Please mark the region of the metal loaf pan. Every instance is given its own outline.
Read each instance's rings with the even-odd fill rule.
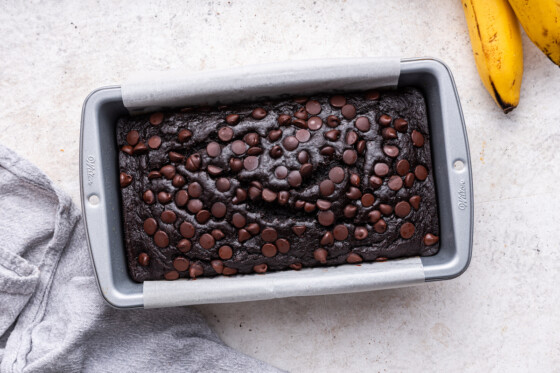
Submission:
[[[160,307],[193,304],[233,302],[294,296],[345,293],[408,286],[430,281],[447,280],[458,276],[466,270],[471,259],[473,223],[473,195],[471,166],[467,136],[459,99],[451,72],[445,64],[435,59],[401,59],[398,86],[415,86],[423,91],[427,103],[440,222],[440,250],[435,256],[388,261],[383,263],[364,263],[360,266],[345,265],[337,267],[308,269],[256,275],[235,276],[231,278],[214,278],[168,282],[164,281],[153,281],[142,284],[132,281],[128,274],[125,255],[119,183],[118,152],[115,136],[116,119],[127,113],[119,85],[95,90],[86,99],[83,107],[80,146],[80,170],[81,200],[90,251],[101,293],[108,303],[117,308]],[[162,301],[149,300],[145,292],[148,285],[152,292],[169,292],[171,296]],[[190,291],[185,291],[184,284],[190,285]],[[197,286],[205,290],[197,293]],[[176,296],[178,301],[168,301]]]

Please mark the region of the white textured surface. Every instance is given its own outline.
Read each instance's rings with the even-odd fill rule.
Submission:
[[[33,161],[78,201],[78,142],[81,105],[88,92],[97,87],[121,82],[130,71],[188,67],[192,71],[279,60],[342,56],[375,56],[379,55],[432,56],[443,59],[453,71],[461,98],[469,134],[475,183],[475,222],[474,251],[470,269],[457,280],[402,289],[348,295],[315,297],[199,307],[227,344],[280,367],[294,371],[529,371],[560,371],[560,247],[558,238],[560,167],[560,71],[524,36],[525,66],[521,105],[507,117],[498,110],[480,83],[471,53],[466,26],[459,1],[410,2],[406,1],[276,2],[248,1],[166,2],[70,1],[43,3],[0,2],[0,141]]]

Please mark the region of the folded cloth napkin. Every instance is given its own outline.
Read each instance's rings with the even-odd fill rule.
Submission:
[[[188,307],[154,310],[117,310],[108,306],[98,292],[86,243],[84,227],[80,212],[73,204],[70,198],[54,185],[41,171],[0,144],[0,372],[140,372],[179,371],[214,372],[218,371],[263,372],[278,372],[275,368],[229,348],[212,331],[197,310]]]

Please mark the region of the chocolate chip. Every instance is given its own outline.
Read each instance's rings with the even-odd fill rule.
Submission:
[[[221,153],[221,149],[220,145],[216,142],[211,142],[207,144],[206,151],[209,157],[218,157]]]
[[[123,145],[125,146],[122,146],[121,151],[122,151],[127,154],[129,155],[133,155],[133,150],[132,146],[127,145]]]
[[[247,151],[247,155],[254,156],[259,155],[263,153],[263,149],[260,147],[250,147]]]
[[[302,209],[305,205],[306,202],[302,200],[297,200],[294,204],[294,208],[300,210],[298,209]]]
[[[173,177],[172,184],[173,186],[177,188],[180,188],[186,184],[186,180],[185,179],[182,175],[177,174]]]
[[[401,176],[405,176],[408,172],[410,168],[410,164],[406,159],[402,159],[397,162],[396,167],[397,174],[398,174]]]
[[[215,184],[217,189],[217,190],[221,192],[225,192],[229,190],[231,184],[229,180],[227,178],[223,177],[218,179],[217,180]]]
[[[211,263],[211,265],[213,269],[217,274],[221,274],[223,272],[224,266],[222,261],[220,260],[212,260]]]
[[[304,207],[304,211],[308,213],[315,211],[316,207],[317,206],[313,203],[309,202],[305,202]]]
[[[370,91],[366,92],[364,96],[366,100],[378,100],[380,96],[380,95],[379,91],[371,90],[373,91]]]
[[[187,204],[187,208],[191,213],[195,214],[202,210],[203,206],[203,204],[201,200],[197,199],[190,199]]]
[[[390,190],[397,191],[401,189],[403,185],[403,181],[401,177],[396,175],[394,175],[390,177],[387,184]]]
[[[266,228],[262,231],[261,236],[261,238],[266,242],[272,242],[276,241],[278,237],[277,232],[274,228]]]
[[[357,142],[359,138],[358,134],[354,131],[350,130],[346,135],[346,139],[345,140],[348,145],[353,145]]]
[[[121,172],[120,175],[120,184],[121,188],[124,188],[128,186],[132,183],[133,179],[132,176],[127,174],[123,172]]]
[[[248,171],[252,171],[256,169],[258,167],[259,163],[259,158],[255,156],[249,156],[245,158],[243,162],[244,168]]]
[[[246,230],[252,235],[257,235],[260,231],[260,226],[256,223],[251,223],[246,226]]]
[[[301,119],[294,119],[292,122],[294,125],[298,127],[303,129],[307,129],[308,127],[307,122],[305,120]]]
[[[378,207],[382,214],[388,216],[392,214],[393,210],[392,206],[387,204],[380,204],[379,207]]]
[[[390,127],[387,127],[382,129],[381,134],[382,138],[387,140],[390,139],[397,139],[398,136],[396,131],[394,128]]]
[[[329,115],[327,118],[327,126],[328,126],[332,128],[337,127],[341,122],[340,118],[334,115]]]
[[[158,171],[151,171],[148,175],[148,179],[151,180],[156,178],[160,178],[161,177],[161,173]]]
[[[148,218],[144,221],[143,226],[143,228],[146,234],[151,235],[153,235],[157,230],[158,224],[157,226],[157,221],[153,218]]]
[[[304,234],[306,230],[306,226],[294,226],[293,225],[292,230],[296,235],[300,237]]]
[[[341,112],[344,117],[349,120],[353,119],[356,115],[356,109],[354,105],[351,104],[347,104],[342,107]]]
[[[284,126],[288,125],[291,123],[292,119],[290,115],[286,114],[283,114],[279,116],[277,120],[279,125]]]
[[[158,125],[162,123],[164,118],[164,114],[160,112],[156,112],[158,113],[154,113],[150,116],[149,121],[152,125]]]
[[[319,190],[321,195],[323,196],[327,196],[331,195],[334,191],[335,189],[335,185],[333,181],[331,180],[323,180],[319,185]]]
[[[195,232],[195,227],[189,222],[184,222],[180,225],[179,229],[182,236],[186,238],[191,238],[194,236]]]
[[[317,207],[321,210],[326,210],[330,209],[331,205],[332,205],[331,202],[325,200],[319,199],[318,199],[316,203]]]
[[[296,131],[295,137],[299,142],[304,143],[310,140],[311,136],[310,132],[308,130],[304,129],[299,129],[301,130]]]
[[[182,154],[175,152],[172,151],[168,153],[168,154],[170,161],[175,162],[181,162],[184,160],[184,156]]]
[[[269,257],[274,257],[277,253],[277,247],[273,244],[269,243],[265,243],[261,248],[261,251],[264,256]]]
[[[145,266],[144,267],[149,265],[149,261],[150,259],[148,255],[149,254],[144,253],[140,253],[138,257],[138,262],[141,266]]]
[[[330,130],[324,133],[324,137],[331,141],[337,141],[339,138],[341,133],[340,130]]]
[[[200,237],[199,242],[200,246],[205,249],[209,249],[213,247],[215,245],[215,241],[214,237],[211,234],[205,233]]]
[[[260,142],[260,135],[259,137],[258,133],[252,132],[247,134],[246,134],[243,139],[247,144],[248,145],[251,147],[258,145]]]
[[[186,169],[192,172],[198,171],[200,168],[202,160],[201,161],[201,157],[198,153],[194,153],[196,154],[193,154],[188,157],[185,165]]]
[[[385,232],[387,228],[387,226],[386,222],[382,219],[379,219],[374,225],[374,229],[377,233],[381,233],[380,234]]]
[[[352,186],[351,186],[346,194],[346,195],[349,199],[356,200],[360,199],[362,196],[361,190],[357,188]]]
[[[358,158],[358,155],[356,151],[354,150],[348,149],[343,152],[343,160],[347,165],[351,165],[355,164]]]
[[[171,180],[175,176],[176,172],[175,166],[171,165],[165,165],[167,166],[163,166],[160,170],[160,172],[166,179]]]
[[[278,202],[279,204],[284,205],[288,203],[289,199],[289,192],[287,191],[280,191],[278,194]]]
[[[177,249],[182,252],[185,253],[190,251],[191,249],[191,242],[187,239],[182,239],[178,242],[177,247]]]
[[[380,211],[374,210],[375,211],[371,211],[368,215],[368,221],[371,223],[375,223],[381,219],[381,215]]]
[[[350,184],[354,186],[359,187],[360,185],[360,176],[358,174],[354,173],[353,172],[350,176]]]
[[[322,248],[319,248],[313,251],[315,252],[313,253],[315,260],[316,260],[322,264],[326,264],[327,262],[327,258],[328,254],[327,250],[326,250]]]
[[[190,264],[189,260],[183,257],[177,257],[173,262],[173,267],[178,271],[185,271],[189,268],[189,264]]]
[[[256,201],[260,200],[262,196],[262,189],[258,187],[254,186],[252,186],[248,188],[249,196],[252,199],[250,200]]]
[[[134,145],[133,152],[135,154],[144,154],[148,152],[148,148],[143,142],[139,142],[135,147]]]
[[[366,193],[362,195],[361,200],[362,206],[367,207],[368,207],[372,206],[375,200],[375,198],[373,194],[370,193]]]
[[[126,136],[126,141],[127,141],[129,145],[134,146],[138,143],[140,136],[137,130],[130,130]]]
[[[423,243],[427,246],[431,246],[435,244],[439,241],[439,237],[434,235],[430,233],[427,233],[424,237],[423,239]]]
[[[242,214],[238,213],[234,213],[232,217],[232,224],[237,228],[241,228],[245,226],[246,224],[246,219]]]
[[[320,151],[320,154],[323,155],[327,156],[331,156],[333,155],[335,151],[334,147],[329,146],[325,146],[327,147],[323,147]]]
[[[395,215],[396,215],[402,218],[406,217],[410,212],[411,211],[411,207],[409,203],[405,201],[401,201],[396,204],[395,209]]]
[[[312,115],[316,115],[320,113],[322,109],[320,104],[319,102],[314,100],[310,100],[305,104],[306,111]]]
[[[333,230],[333,235],[336,240],[340,241],[344,240],[348,237],[349,231],[348,233],[348,228],[345,226],[340,224],[340,225],[335,226]]]
[[[297,158],[299,163],[303,164],[308,163],[309,159],[309,155],[307,151],[303,150],[299,152]]]
[[[231,247],[226,245],[222,246],[221,246],[218,251],[218,254],[221,259],[226,260],[230,259],[233,255],[233,251]]]
[[[158,200],[161,204],[165,204],[169,203],[172,199],[172,195],[170,193],[161,191],[163,192],[161,192],[158,193]]]
[[[175,222],[177,218],[176,214],[172,211],[167,210],[162,212],[160,217],[161,217],[162,222],[169,224],[171,224]]]
[[[244,154],[247,148],[247,144],[240,140],[235,140],[231,145],[232,152],[238,155],[240,155]]]
[[[302,177],[307,177],[311,176],[313,171],[313,166],[309,163],[305,163],[307,164],[303,164],[300,169],[300,173]]]
[[[341,183],[344,179],[345,175],[344,169],[340,167],[337,166],[332,168],[329,172],[329,179],[333,182],[337,184]]]
[[[172,281],[172,280],[176,280],[179,278],[179,274],[178,272],[173,270],[173,271],[166,272],[164,275],[165,280]]]
[[[226,117],[226,123],[233,126],[234,125],[238,124],[240,120],[240,116],[237,114],[231,114],[227,116]]]
[[[358,254],[354,253],[350,253],[347,257],[346,259],[347,263],[351,264],[355,264],[360,263],[363,261],[362,257]],[[367,229],[365,232],[367,238]]]
[[[192,137],[192,133],[191,131],[186,129],[183,129],[178,132],[178,141],[182,143],[187,141]],[[161,143],[161,138],[160,141]],[[150,146],[151,148],[151,145]]]
[[[412,141],[414,146],[418,147],[422,147],[424,144],[424,136],[419,132],[415,130],[413,130],[411,135]]]
[[[387,164],[383,163],[376,163],[374,167],[374,172],[377,176],[382,177],[386,176],[389,172],[389,167]]]
[[[275,159],[280,157],[281,155],[282,157],[283,152],[282,148],[278,145],[276,145],[272,147],[269,152],[270,157]]]
[[[335,95],[330,98],[329,101],[332,106],[336,108],[342,108],[346,103],[347,102],[345,97],[340,95]]]
[[[404,133],[407,131],[408,127],[408,123],[405,119],[401,118],[398,118],[394,120],[393,124],[395,129],[400,132]]]
[[[257,273],[261,274],[266,272],[268,267],[267,264],[263,263],[261,263],[253,266],[253,270],[256,274]]]
[[[236,191],[236,196],[232,199],[232,203],[236,204],[241,203],[245,201],[247,197],[247,193],[244,189],[240,188],[237,188]]]
[[[290,186],[296,187],[300,186],[302,182],[302,177],[299,171],[291,171],[288,175],[288,182]]]
[[[308,97],[304,96],[297,96],[299,97],[295,97],[294,100],[296,103],[303,104],[308,100]]]
[[[383,152],[388,156],[394,158],[398,156],[399,154],[399,149],[397,146],[389,145],[384,145],[383,148]]]
[[[204,209],[205,210],[201,210],[197,213],[196,214],[196,219],[199,223],[203,224],[207,222],[210,219],[211,215],[209,211]]]
[[[261,108],[255,108],[252,112],[251,116],[255,119],[260,120],[266,117],[267,113],[265,109]]]
[[[368,118],[366,117],[358,117],[355,122],[355,127],[359,130],[363,132],[366,132],[370,130],[370,122]]]
[[[330,211],[321,211],[317,214],[319,223],[324,226],[328,226],[334,223],[335,219],[334,213],[333,212],[329,210]]]
[[[415,180],[415,176],[413,172],[412,174],[411,172],[407,174],[404,181],[405,185],[407,188],[411,188],[413,185]]]
[[[415,177],[421,181],[423,181],[427,178],[428,174],[428,170],[422,165],[417,165],[414,170],[414,173]]]
[[[275,245],[276,245],[279,252],[283,254],[285,254],[289,252],[290,246],[290,242],[286,239],[281,238],[281,239],[276,240]]]
[[[238,232],[238,241],[241,242],[241,243],[246,241],[251,238],[251,234],[245,229],[240,229]]]
[[[288,173],[288,169],[284,166],[277,166],[274,172],[276,177],[279,179],[283,179],[287,177]]]
[[[163,231],[160,230],[154,233],[154,241],[157,247],[164,248],[169,245],[169,239],[167,234]]]
[[[213,216],[217,218],[221,218],[225,216],[227,209],[225,204],[221,202],[215,202],[212,206],[211,208],[211,212]]]
[[[195,278],[203,275],[204,271],[203,267],[198,263],[192,263],[189,269],[189,276],[194,279]]]
[[[197,182],[193,182],[189,184],[187,189],[189,196],[194,198],[198,198],[202,195],[203,189],[201,185]]]
[[[384,114],[379,117],[378,122],[380,125],[385,127],[390,125],[392,121],[392,117],[386,114]]]
[[[262,192],[262,197],[265,201],[270,203],[275,201],[277,197],[277,193],[267,188],[264,188]]]
[[[334,237],[332,233],[330,232],[326,232],[321,239],[320,244],[324,246],[332,245],[334,242]]]
[[[302,107],[298,109],[294,114],[295,117],[300,120],[303,121],[307,120],[308,116],[308,113],[304,107]]]
[[[153,204],[155,201],[155,197],[154,193],[150,190],[148,190],[144,192],[142,197],[144,202],[147,204]]]
[[[383,180],[379,177],[375,176],[371,176],[369,179],[370,185],[375,189],[379,188],[383,183]]]
[[[348,205],[344,207],[343,213],[346,218],[354,218],[357,212],[357,206],[352,205]]]
[[[270,142],[274,142],[281,138],[283,132],[279,129],[275,129],[277,130],[273,130],[269,131],[268,135],[268,139]]]
[[[366,148],[366,141],[364,140],[360,140],[356,146],[356,150],[357,150],[359,154],[363,154]]]
[[[415,196],[410,197],[409,201],[412,206],[415,210],[418,210],[420,205],[421,199],[422,198],[418,195],[413,195]]]
[[[222,274],[227,276],[231,275],[235,275],[237,273],[237,269],[234,268],[224,267],[222,273]]]
[[[218,138],[222,141],[227,142],[231,140],[233,138],[234,134],[233,130],[229,127],[223,127],[219,129],[218,134]]]
[[[415,230],[415,226],[411,223],[410,222],[406,222],[401,226],[400,231],[399,231],[402,238],[407,239],[411,238],[414,234]]]
[[[309,118],[309,120],[307,122],[308,128],[311,130],[317,130],[321,128],[323,123],[321,118],[316,116]]]
[[[299,143],[298,139],[294,136],[289,136],[285,138],[284,139],[282,143],[285,149],[289,151],[295,150],[298,147]]]

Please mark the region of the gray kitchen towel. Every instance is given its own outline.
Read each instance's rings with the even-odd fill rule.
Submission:
[[[87,249],[84,227],[80,212],[73,204],[70,198],[60,190],[37,168],[0,144],[0,372],[153,372],[166,371],[213,372],[227,371],[244,372],[278,372],[275,368],[229,348],[212,331],[197,311],[187,307],[168,309],[140,310],[116,310],[105,304],[98,291]]]

